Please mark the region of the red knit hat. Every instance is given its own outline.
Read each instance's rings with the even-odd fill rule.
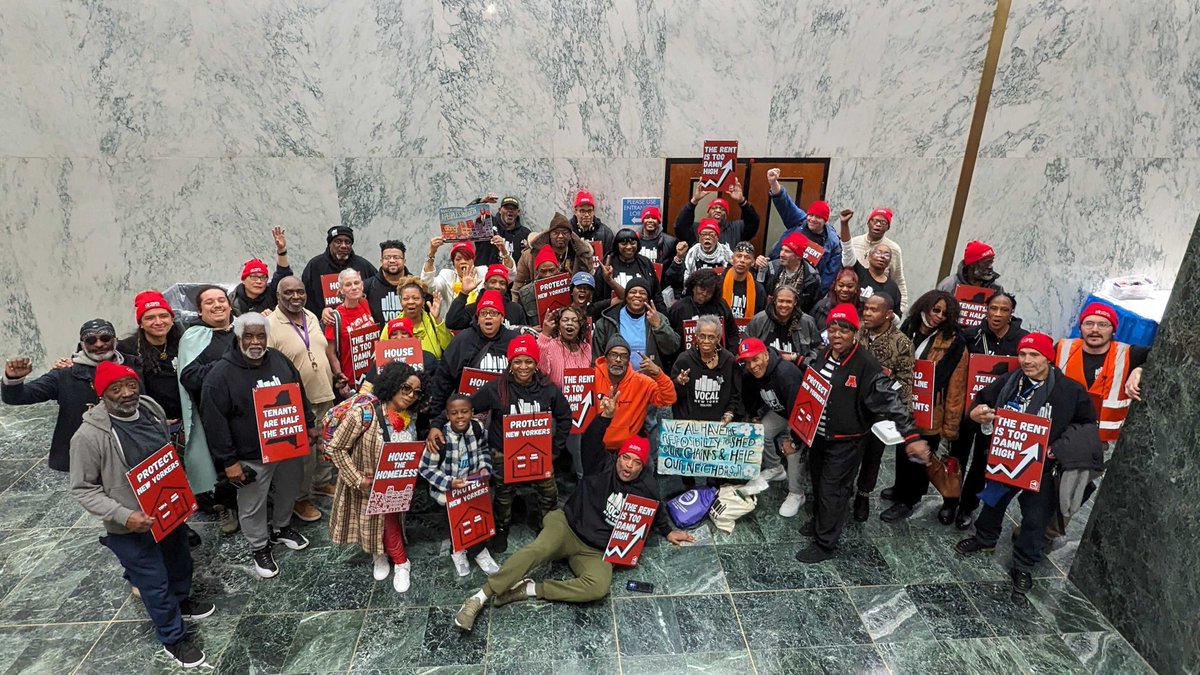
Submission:
[[[654,206],[649,206],[644,208],[641,214],[641,220],[645,221],[648,217],[660,222],[662,221],[661,212],[659,208]]]
[[[1055,357],[1053,341],[1048,335],[1041,333],[1029,333],[1020,340],[1018,346],[1018,351],[1022,349],[1031,349],[1039,353],[1052,362]]]
[[[878,216],[884,219],[888,224],[890,226],[893,217],[893,213],[891,209],[881,207],[873,210],[868,217],[868,221]]]
[[[504,266],[500,264],[493,264],[488,267],[485,277],[485,280],[496,276],[502,277],[507,285],[510,279],[508,269]]]
[[[713,208],[717,206],[721,206],[728,214],[729,208],[729,204],[725,199],[719,198],[715,198],[709,203],[708,208],[709,212]]]
[[[815,201],[810,206],[807,212],[808,215],[815,216],[827,221],[829,220],[831,213],[831,209],[829,205],[826,201]]]
[[[157,291],[151,290],[147,290],[137,294],[134,299],[136,322],[140,324],[143,316],[147,311],[158,309],[164,309],[169,313],[173,313],[173,310],[162,294]]]
[[[399,317],[388,322],[387,326],[387,330],[389,337],[394,337],[399,334],[403,334],[409,336],[413,335],[413,326],[410,319],[403,317]]]
[[[269,274],[268,268],[265,262],[257,258],[253,258],[244,264],[241,274],[240,279],[244,281],[249,276],[253,274],[260,274],[265,276]]]
[[[589,205],[594,207],[594,199],[592,193],[585,191],[578,191],[574,200],[574,207],[578,207],[582,205]]]
[[[859,315],[855,306],[849,303],[842,303],[832,308],[827,316],[826,325],[830,324],[834,321],[843,321],[851,324],[856,331],[860,325]]]
[[[464,241],[453,244],[450,253],[450,260],[453,261],[457,253],[464,253],[473,261],[475,257],[476,253],[475,247],[473,243],[469,241]]]
[[[476,314],[485,309],[493,309],[499,312],[503,316],[505,313],[505,307],[502,294],[498,291],[489,289],[483,292],[476,303]]]
[[[536,337],[528,334],[522,334],[511,340],[507,348],[507,357],[510,364],[517,356],[530,356],[536,363],[540,358],[540,352]]]
[[[983,242],[973,240],[968,242],[965,248],[963,261],[964,265],[971,265],[976,263],[985,258],[995,257],[995,251],[991,246]]]
[[[1113,326],[1115,331],[1118,325],[1118,314],[1111,306],[1098,302],[1092,302],[1087,305],[1082,312],[1079,318],[1079,322],[1082,323],[1084,319],[1090,316],[1097,316],[1108,320]]]
[[[803,257],[804,252],[806,249],[806,237],[798,232],[791,234],[783,240],[781,247],[787,249],[799,257]]]
[[[136,371],[128,366],[110,361],[102,361],[97,366],[95,370],[94,381],[94,385],[96,393],[102,396],[107,388],[113,383],[119,380],[131,377],[137,381],[139,378]]]
[[[649,443],[647,439],[639,436],[631,436],[625,440],[617,454],[631,454],[638,458],[644,466],[648,463],[649,457]]]
[[[542,265],[546,263],[551,263],[558,267],[559,263],[558,259],[551,246],[545,244],[538,252],[535,259],[534,268],[535,271]]]
[[[706,230],[712,229],[719,237],[720,233],[720,226],[717,220],[710,218],[704,218],[699,223],[697,227],[697,236]]]
[[[745,361],[767,351],[767,347],[763,341],[757,338],[746,338],[739,343],[737,358],[740,361]]]

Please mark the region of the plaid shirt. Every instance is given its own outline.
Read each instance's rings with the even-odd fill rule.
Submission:
[[[442,493],[449,491],[453,479],[466,477],[486,469],[490,474],[492,466],[490,456],[481,426],[473,420],[467,430],[462,434],[453,431],[450,424],[446,423],[443,428],[445,442],[440,453],[427,450],[422,456],[419,472],[430,484],[435,491]]]

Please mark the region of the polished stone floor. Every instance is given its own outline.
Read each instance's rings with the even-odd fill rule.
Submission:
[[[796,521],[777,516],[782,485],[777,482],[730,536],[700,528],[696,545],[677,549],[656,538],[637,569],[616,573],[610,598],[580,607],[531,601],[484,612],[471,635],[459,635],[450,622],[461,601],[483,581],[480,571],[458,580],[449,561],[445,517],[418,503],[409,523],[414,587],[403,596],[371,578],[367,558],[349,548],[330,545],[325,521],[301,527],[314,543],[307,551],[279,551],[280,577],[256,579],[241,535],[223,536],[212,522],[194,524],[205,540],[196,551],[195,593],[215,601],[219,612],[191,629],[219,673],[702,673],[1128,673],[1151,672],[1146,663],[1065,578],[1084,520],[1073,521],[1068,542],[1042,563],[1028,605],[1010,601],[1003,546],[994,557],[958,558],[950,548],[961,534],[935,522],[938,499],[928,496],[910,522],[890,526],[877,519],[878,504],[869,523],[849,525],[839,557],[816,566],[801,566],[791,556],[803,543]],[[148,673],[174,670],[155,641],[140,601],[131,594],[112,555],[96,542],[101,527],[68,496],[65,476],[47,469],[44,460],[54,407],[0,408],[0,673]],[[653,595],[631,593],[624,586],[631,578],[654,583]],[[513,533],[514,547],[531,540],[531,531],[522,525]],[[541,574],[567,575],[567,567],[558,564]]]

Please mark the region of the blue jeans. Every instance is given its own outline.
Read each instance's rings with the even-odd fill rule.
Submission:
[[[114,553],[125,570],[125,578],[138,589],[149,616],[155,627],[158,640],[165,645],[175,644],[184,638],[185,630],[178,604],[189,597],[192,583],[193,563],[189,547],[186,527],[179,527],[157,544],[150,533],[106,534],[99,541]]]

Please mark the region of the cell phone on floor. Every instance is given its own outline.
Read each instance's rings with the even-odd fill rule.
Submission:
[[[631,580],[632,581],[627,582],[627,589],[631,591],[646,593],[653,593],[654,589],[654,584],[647,582]]]

